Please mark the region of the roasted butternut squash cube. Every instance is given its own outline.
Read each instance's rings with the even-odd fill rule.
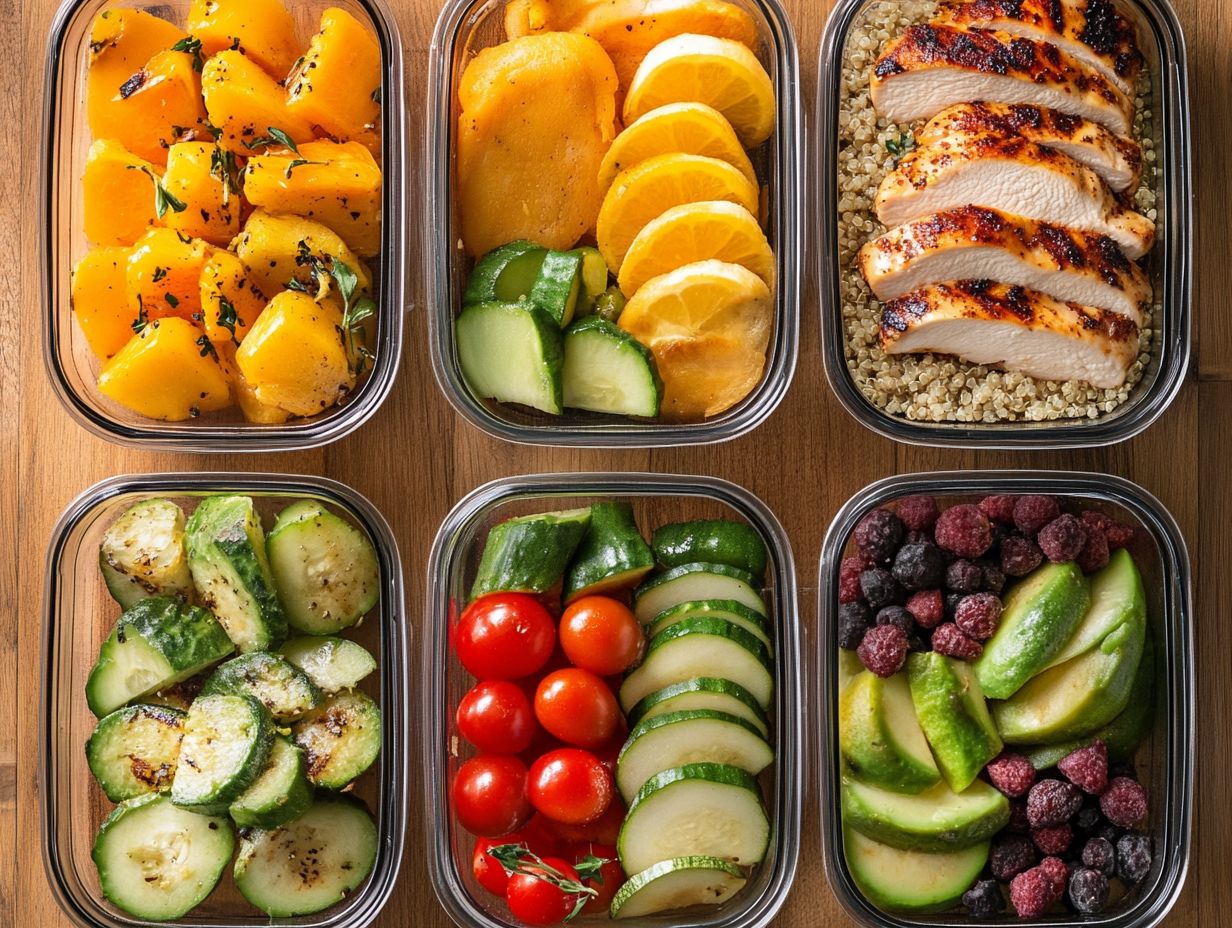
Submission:
[[[90,251],[79,261],[73,271],[71,287],[71,303],[73,314],[92,352],[100,359],[106,361],[120,351],[134,335],[132,324],[136,316],[129,310],[125,286],[125,272],[129,249],[121,247],[100,247]]]
[[[184,319],[169,317],[151,321],[118,353],[102,368],[98,383],[101,393],[144,417],[169,421],[181,421],[228,407],[232,401],[230,382],[211,343],[201,329]]]
[[[121,87],[155,55],[187,37],[185,33],[172,23],[143,11],[134,9],[114,8],[101,11],[93,21],[90,38],[90,57],[87,78],[87,114],[91,132],[95,138],[114,137],[125,118]]]
[[[247,156],[255,148],[261,148],[260,140],[268,138],[270,128],[280,130],[298,144],[313,139],[312,125],[288,108],[283,86],[240,51],[225,50],[211,57],[205,64],[201,78],[205,107],[211,123],[221,131],[220,143],[234,152]]]
[[[262,403],[257,397],[254,388],[244,377],[238,366],[236,359],[237,346],[232,342],[214,342],[224,370],[230,381],[234,399],[246,421],[256,424],[282,424],[291,418],[291,414],[281,408]]]
[[[168,151],[166,168],[162,181],[165,191],[185,206],[184,210],[168,210],[162,219],[163,224],[189,237],[202,239],[214,245],[225,245],[240,231],[242,201],[239,186],[239,170],[233,153],[214,143],[192,141],[173,144]]]
[[[295,20],[281,0],[192,0],[186,22],[186,29],[201,42],[203,55],[207,58],[225,49],[236,49],[257,62],[265,71],[281,81],[295,65],[301,46],[297,38]]]
[[[329,135],[341,141],[354,140],[376,145],[380,113],[377,90],[381,87],[381,51],[375,39],[365,26],[344,10],[330,7],[322,13],[319,30],[312,38],[302,60],[287,80],[287,108],[309,123],[319,126]]]
[[[332,298],[319,302],[308,294],[285,290],[271,300],[236,353],[236,361],[242,375],[252,387],[260,403],[279,407],[294,415],[310,416],[327,410],[354,388],[355,382],[340,331],[342,320],[341,311]]]
[[[156,167],[148,161],[131,153],[119,142],[113,139],[99,139],[92,144],[88,152],[83,177],[82,199],[84,233],[89,242],[100,245],[132,245],[156,220],[154,184],[158,173]]]
[[[216,251],[205,264],[200,277],[201,303],[204,327],[211,340],[217,343],[231,343],[237,345],[242,342],[266,304],[267,298],[258,286],[250,270],[239,257],[229,251]]]
[[[114,112],[116,120],[109,134],[120,141],[130,151],[157,165],[165,165],[168,147],[204,124],[206,114],[201,95],[200,76],[194,68],[194,56],[186,52],[168,50],[157,53],[122,85]]]
[[[126,295],[132,318],[154,320],[173,316],[198,323],[202,317],[200,277],[214,250],[204,241],[185,238],[173,230],[165,228],[150,229],[133,247],[126,263]]]
[[[257,210],[248,218],[243,230],[232,243],[232,249],[251,270],[257,287],[267,294],[276,294],[294,280],[315,293],[319,284],[306,255],[325,262],[337,260],[347,265],[358,276],[357,292],[370,291],[372,284],[371,275],[365,264],[347,246],[339,235],[321,223],[302,217]]]
[[[365,257],[376,255],[380,248],[381,190],[382,177],[380,168],[367,148],[357,142],[318,141],[299,145],[299,155],[290,152],[256,155],[249,159],[244,172],[244,194],[253,205],[275,212],[304,216],[324,224],[338,234],[354,252]]]

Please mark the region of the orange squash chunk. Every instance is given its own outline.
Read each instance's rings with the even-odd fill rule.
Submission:
[[[380,116],[380,106],[375,93],[381,86],[381,53],[375,39],[364,25],[343,9],[329,8],[322,13],[319,30],[312,38],[301,62],[287,80],[287,107],[299,117],[322,128],[327,134],[341,141],[356,140],[371,146],[380,144],[377,132]],[[373,148],[374,153],[379,154],[379,148]]]
[[[267,294],[278,294],[293,278],[316,293],[317,282],[311,269],[300,262],[301,251],[306,249],[308,253],[324,262],[337,260],[347,265],[357,276],[357,294],[370,291],[372,284],[371,274],[365,264],[353,253],[336,233],[321,223],[299,216],[275,214],[259,209],[248,218],[243,230],[232,243],[232,249],[251,270],[256,286]]]
[[[186,320],[170,317],[151,322],[103,367],[97,384],[103,394],[142,416],[169,421],[181,421],[224,408],[232,403],[230,382],[217,355],[202,330]]]
[[[203,55],[207,58],[225,49],[237,49],[255,61],[272,76],[280,80],[294,67],[301,47],[297,38],[295,21],[281,0],[194,0],[190,5],[185,28],[201,42]]]
[[[267,298],[257,285],[250,269],[234,253],[219,250],[215,252],[206,263],[200,275],[200,297],[203,323],[207,334],[214,343],[231,343],[237,345],[242,342],[266,304]]]
[[[604,192],[598,182],[599,167],[617,131],[615,111],[616,76],[608,56],[592,38],[568,33],[551,33],[516,39],[481,51],[464,70],[459,87],[460,111],[457,150],[458,186],[463,242],[468,253],[478,256],[505,242],[526,238],[551,249],[568,249],[593,228]]]
[[[167,154],[167,163],[162,183],[166,192],[186,206],[183,210],[169,210],[163,217],[163,224],[189,237],[202,239],[214,245],[226,245],[239,231],[241,224],[241,194],[238,186],[239,172],[230,153],[213,143],[192,141],[173,144]]]
[[[194,56],[185,52],[167,50],[157,53],[123,84],[119,92],[119,100],[114,109],[116,121],[108,134],[122,142],[130,151],[157,165],[165,164],[168,146],[202,125],[206,116],[201,96],[200,77],[194,68]]]
[[[317,141],[298,146],[299,154],[278,152],[254,156],[247,161],[244,180],[245,195],[252,204],[278,213],[290,213],[310,218],[327,226],[339,235],[354,252],[365,257],[376,255],[380,248],[381,196],[381,170],[368,149],[358,142]]]
[[[205,64],[201,78],[202,93],[210,122],[221,131],[220,143],[239,154],[248,155],[259,140],[268,137],[270,127],[283,131],[297,144],[313,139],[312,125],[287,108],[283,87],[256,63],[239,51],[225,50],[211,57]]]
[[[87,240],[98,245],[132,245],[156,220],[154,184],[157,171],[154,165],[130,152],[119,142],[113,139],[99,139],[92,144],[88,152],[82,182],[83,227]]]
[[[108,360],[123,348],[133,336],[132,324],[136,316],[129,310],[125,287],[125,270],[129,249],[121,247],[102,247],[91,250],[77,264],[73,271],[71,287],[71,304],[74,316],[92,352],[103,361]]]
[[[156,228],[150,230],[135,244],[128,257],[125,274],[125,288],[131,317],[152,320],[174,316],[195,322],[201,319],[201,303],[200,280],[203,269],[213,250],[203,241],[183,238],[172,229]]]
[[[124,119],[120,88],[157,53],[167,49],[186,37],[185,33],[170,22],[140,10],[116,8],[102,11],[93,21],[90,38],[90,57],[87,78],[87,111],[90,128],[95,138],[113,137]]]

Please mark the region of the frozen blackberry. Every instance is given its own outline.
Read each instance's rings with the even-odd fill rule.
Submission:
[[[937,521],[934,532],[937,544],[961,557],[974,558],[984,554],[992,544],[992,532],[990,522],[977,506],[970,504],[961,504],[950,508],[941,513]]]
[[[1086,834],[1092,833],[1103,821],[1103,817],[1099,807],[1098,796],[1088,795],[1084,797],[1083,803],[1073,820],[1074,827],[1079,831]]]
[[[994,880],[978,880],[973,886],[964,893],[961,900],[963,905],[968,909],[970,915],[977,918],[989,918],[1003,912],[1005,908],[1005,900],[999,884]]]
[[[882,563],[889,561],[903,540],[904,526],[898,516],[886,509],[875,509],[864,516],[857,525],[854,531],[854,536],[860,551],[875,562]]]
[[[857,649],[865,634],[872,624],[872,615],[867,606],[858,602],[841,603],[838,612],[838,643],[840,648],[851,650]]]
[[[908,648],[907,636],[901,629],[893,625],[880,625],[869,629],[865,634],[857,650],[859,657],[866,668],[881,678],[888,678],[901,669],[905,661]]]
[[[909,637],[916,632],[914,619],[906,609],[900,606],[887,606],[878,611],[874,620],[876,625],[892,625],[898,627]]]
[[[1021,535],[1010,535],[1000,544],[1000,567],[1004,574],[1010,577],[1021,577],[1027,575],[1043,562],[1043,553],[1033,540]]]
[[[1087,840],[1081,851],[1081,860],[1084,866],[1097,870],[1109,876],[1114,873],[1116,858],[1114,845],[1103,837],[1092,837]]]
[[[1086,793],[1099,795],[1103,792],[1108,782],[1108,767],[1106,746],[1102,740],[1096,740],[1091,744],[1068,754],[1057,763],[1057,769],[1068,779]]]
[[[1055,898],[1059,899],[1064,895],[1069,873],[1069,869],[1064,862],[1058,856],[1045,856],[1038,866],[1050,879]]]
[[[1028,793],[1027,804],[1028,818],[1033,828],[1044,828],[1064,824],[1075,815],[1082,803],[1082,793],[1078,788],[1069,782],[1058,780],[1041,780],[1033,785]]]
[[[1015,526],[1027,536],[1034,537],[1042,528],[1061,514],[1059,503],[1055,497],[1046,495],[1026,495],[1017,498],[1014,508],[1013,519]]]
[[[965,597],[955,607],[955,623],[970,638],[983,642],[992,637],[998,626],[1003,608],[1001,600],[993,593],[976,593]]]
[[[1093,831],[1094,836],[1101,837],[1115,845],[1125,833],[1125,830],[1105,820],[1100,823]]]
[[[1110,550],[1106,534],[1100,529],[1086,526],[1087,536],[1085,545],[1077,557],[1077,562],[1081,570],[1088,574],[1096,572],[1108,564],[1110,557]]]
[[[940,550],[934,544],[926,542],[903,545],[895,555],[892,570],[893,576],[907,591],[915,591],[937,587],[941,582],[945,569]]]
[[[983,587],[985,591],[1000,594],[1006,583],[1006,575],[998,563],[987,559],[982,559],[978,563],[983,572]]]
[[[1010,883],[1010,901],[1017,915],[1022,918],[1035,918],[1043,914],[1056,899],[1053,883],[1049,875],[1044,871],[1036,867],[1018,874]]]
[[[1016,496],[1005,494],[987,496],[979,502],[979,508],[991,521],[1002,524],[1012,524],[1016,500]]]
[[[901,586],[889,570],[883,567],[873,567],[863,572],[860,577],[860,585],[863,596],[870,608],[876,610],[888,605],[903,604],[905,596]]]
[[[1150,870],[1152,862],[1151,841],[1147,836],[1134,833],[1123,835],[1116,843],[1116,875],[1128,883],[1137,883],[1146,877]]]
[[[945,623],[935,629],[932,636],[932,650],[965,661],[971,661],[977,659],[982,653],[983,647],[981,643],[968,636],[954,623]]]
[[[934,628],[944,620],[944,601],[940,590],[927,590],[914,593],[906,602],[906,608],[919,626],[928,629]]]
[[[870,560],[861,555],[844,558],[840,565],[839,580],[839,603],[859,602],[864,598],[860,586],[860,576],[864,571],[873,566]]]
[[[897,504],[896,510],[899,518],[908,530],[916,532],[927,532],[932,529],[939,515],[939,510],[935,499],[929,496],[918,495],[902,498]]]
[[[1095,914],[1103,911],[1107,904],[1109,893],[1109,885],[1107,876],[1098,870],[1087,868],[1077,868],[1070,877],[1068,885],[1068,897],[1075,910],[1082,914]]]
[[[978,592],[983,588],[984,580],[984,573],[980,566],[967,559],[957,559],[946,568],[945,575],[945,586],[951,591],[963,593],[973,593]]]
[[[1073,833],[1072,828],[1067,822],[1059,825],[1036,828],[1031,833],[1031,839],[1040,852],[1047,855],[1058,856],[1069,850],[1073,840]]]
[[[1037,541],[1041,550],[1048,559],[1054,563],[1065,563],[1075,561],[1087,543],[1087,532],[1078,518],[1070,514],[1062,514],[1047,524],[1038,534]]]
[[[1136,533],[1135,527],[1127,524],[1113,521],[1104,531],[1110,548],[1114,550],[1126,547],[1131,543]]]
[[[1030,760],[1024,756],[1008,752],[1004,752],[987,765],[986,771],[993,786],[1009,798],[1017,798],[1026,794],[1035,781],[1036,771]]]
[[[990,850],[988,863],[989,871],[994,878],[1002,882],[1007,882],[1020,873],[1024,872],[1034,866],[1037,858],[1036,850],[1032,842],[1023,835],[1002,833],[994,838]]]
[[[1148,803],[1146,791],[1137,781],[1127,777],[1117,777],[1110,781],[1106,790],[1100,795],[1100,807],[1104,815],[1112,824],[1128,829],[1146,818],[1148,811]]]

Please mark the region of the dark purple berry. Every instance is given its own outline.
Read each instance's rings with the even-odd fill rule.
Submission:
[[[872,609],[876,610],[888,605],[894,605],[901,604],[904,600],[904,592],[901,586],[888,569],[881,567],[874,567],[862,572],[860,579],[861,589],[865,600]]]
[[[975,563],[966,559],[957,559],[947,567],[945,574],[945,585],[950,591],[965,593],[973,593],[978,592],[983,588],[984,580],[983,570]]]
[[[888,678],[901,669],[905,661],[908,648],[907,636],[901,629],[893,625],[880,625],[869,629],[865,634],[857,650],[859,656],[865,667],[879,677]]]
[[[1010,577],[1021,577],[1027,575],[1043,562],[1043,553],[1033,541],[1021,535],[1010,535],[1000,544],[1000,566],[1004,574]]]
[[[863,603],[855,602],[841,604],[838,611],[838,641],[839,647],[849,650],[853,650],[857,648],[872,623],[871,611]]]
[[[979,880],[962,895],[962,903],[968,910],[970,915],[977,918],[989,918],[1003,912],[1005,908],[1005,901],[1001,888],[995,880]]]
[[[1109,894],[1109,885],[1107,876],[1098,870],[1087,868],[1077,868],[1069,879],[1068,889],[1069,901],[1079,914],[1096,914],[1103,911],[1107,903]]]
[[[1134,833],[1122,835],[1116,844],[1116,874],[1127,883],[1137,883],[1146,877],[1150,870],[1152,862],[1151,841],[1147,836]]]
[[[986,552],[992,544],[992,532],[990,522],[977,506],[969,504],[961,504],[950,508],[941,513],[937,521],[934,534],[938,545],[961,557],[972,558],[978,557]]]
[[[909,531],[920,532],[927,532],[932,529],[939,515],[939,510],[934,497],[918,495],[904,498],[898,501],[896,510],[899,517]]]
[[[1115,870],[1115,849],[1112,843],[1102,837],[1092,837],[1084,844],[1081,854],[1081,860],[1084,866],[1100,871],[1106,875],[1111,876]]]
[[[1015,526],[1027,536],[1034,537],[1042,528],[1061,514],[1059,503],[1055,497],[1044,495],[1027,495],[1016,498],[1013,516]]]
[[[1069,821],[1082,805],[1082,792],[1071,783],[1059,780],[1041,780],[1032,786],[1028,794],[1027,803],[1028,817],[1033,828],[1044,828],[1060,825]]]
[[[887,606],[878,611],[875,617],[875,625],[893,625],[899,628],[909,637],[916,632],[914,619],[906,609],[900,606]]]
[[[855,540],[861,552],[874,561],[880,563],[887,562],[894,554],[903,539],[904,527],[898,516],[886,509],[875,509],[864,516],[857,525],[854,531]]]
[[[1037,540],[1041,550],[1048,559],[1054,563],[1064,563],[1076,560],[1087,543],[1087,532],[1078,518],[1069,514],[1063,514],[1050,522],[1039,532]]]
[[[983,572],[983,586],[986,591],[1000,594],[1006,583],[1006,575],[998,563],[986,559],[978,562]]]
[[[1007,832],[1023,835],[1029,834],[1030,824],[1025,800],[1015,800],[1010,802],[1010,817],[1006,827]]]
[[[992,637],[999,624],[1003,608],[1001,601],[997,595],[990,593],[976,593],[964,597],[955,607],[955,622],[966,635],[978,641],[985,641]]]
[[[915,591],[937,587],[941,582],[945,568],[940,551],[934,544],[925,542],[903,545],[895,556],[892,571],[894,577],[907,591]]]
[[[1092,833],[1103,821],[1103,817],[1099,807],[1098,797],[1087,795],[1084,799],[1081,807],[1073,820],[1074,827],[1079,831],[1088,834]]]
[[[1037,858],[1036,850],[1032,842],[1023,835],[1003,833],[994,838],[991,846],[988,864],[990,873],[1000,882],[1007,882],[1015,876],[1034,866]]]

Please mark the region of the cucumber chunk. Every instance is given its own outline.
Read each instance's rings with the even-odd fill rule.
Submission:
[[[549,251],[543,260],[538,274],[529,294],[529,300],[553,318],[562,329],[569,325],[574,315],[580,290],[582,259],[576,252]]]
[[[239,496],[212,496],[202,500],[187,522],[187,548],[193,580],[202,602],[212,610],[240,651],[265,650],[277,647],[286,637],[287,624],[266,556],[264,535],[259,517],[250,498]]]
[[[744,887],[746,881],[743,871],[729,862],[714,857],[692,856],[661,861],[629,878],[614,895],[610,908],[610,915],[612,919],[639,917],[697,905],[721,905]]]
[[[648,624],[668,609],[685,602],[713,600],[734,600],[764,616],[768,615],[767,606],[758,591],[759,581],[751,574],[741,569],[721,564],[696,563],[678,566],[651,576],[634,593],[634,612],[641,623]]]
[[[568,603],[583,596],[607,593],[635,585],[653,568],[653,556],[637,525],[631,505],[626,502],[604,502],[591,505],[589,526],[568,568],[564,585],[564,601]]]
[[[190,677],[232,652],[235,646],[211,613],[199,607],[190,606],[174,597],[153,597],[139,601],[122,615],[112,633],[104,643],[87,680],[85,688],[88,706],[96,716],[101,717],[131,701]]]
[[[472,600],[494,592],[516,592],[541,593],[551,590],[560,582],[590,523],[591,508],[530,515],[513,518],[494,526],[488,534],[471,593]]]
[[[935,851],[955,850],[988,841],[1009,822],[1010,804],[1004,795],[984,781],[978,779],[960,793],[953,792],[943,781],[923,792],[907,795],[861,782],[845,775],[841,787],[843,822],[881,843],[908,850]]]
[[[641,699],[628,713],[628,724],[634,726],[646,719],[673,712],[697,709],[708,709],[734,715],[752,724],[763,738],[769,738],[769,724],[766,716],[754,697],[743,687],[731,681],[712,677],[695,677],[665,687]]]
[[[100,568],[110,593],[123,608],[127,609],[142,599],[158,595],[170,595],[188,599],[193,591],[185,544],[185,516],[179,506],[165,498],[140,501],[129,508],[105,531],[100,547]]]
[[[374,701],[361,691],[337,694],[294,724],[292,731],[295,743],[304,751],[309,780],[316,785],[331,789],[341,789],[367,770],[378,757],[382,740],[382,724],[380,710]]]
[[[326,511],[322,503],[315,499],[302,499],[284,508],[276,515],[274,523],[271,529],[271,534],[286,525],[303,519],[316,516]]]
[[[853,828],[844,826],[844,858],[857,886],[872,903],[889,912],[925,914],[944,911],[958,904],[962,895],[977,879],[988,858],[989,843],[985,842],[963,849],[945,852],[930,852],[899,849],[874,841]]]
[[[712,856],[745,866],[756,864],[764,858],[770,843],[770,825],[756,780],[743,770],[719,764],[703,763],[674,768],[657,774],[644,784],[631,804],[618,836],[617,847],[622,865],[627,872],[637,873],[661,861],[677,857]]]
[[[273,729],[268,715],[258,701],[248,695],[219,695],[201,696],[191,707],[184,722],[184,730],[177,773],[171,789],[171,799],[177,806],[204,814],[222,814],[256,779],[267,761],[273,737]]]
[[[519,240],[499,247],[482,256],[476,263],[463,294],[463,306],[496,301],[515,302],[528,298],[548,250],[527,240]]]
[[[729,520],[697,520],[663,525],[654,531],[651,544],[658,562],[668,568],[699,562],[724,564],[747,571],[757,578],[764,577],[768,559],[766,546],[759,532],[748,524]]]
[[[95,840],[92,852],[103,894],[112,903],[137,918],[159,921],[181,918],[201,902],[213,891],[234,850],[234,832],[227,818],[204,816],[175,807],[165,795],[153,793],[128,800],[116,807],[104,821]]]
[[[596,315],[581,318],[565,331],[563,344],[564,358],[562,373],[563,403],[565,407],[603,413],[653,418],[659,414],[663,388],[652,353],[630,334]]]
[[[234,868],[235,885],[249,902],[272,917],[290,917],[318,912],[336,903],[365,882],[375,862],[379,843],[376,825],[363,802],[344,796],[321,796],[295,821],[274,830],[253,830],[244,835]]]
[[[279,656],[266,651],[254,651],[221,664],[209,678],[202,690],[202,695],[225,694],[245,694],[256,698],[278,721],[289,721],[299,717],[319,704],[322,698],[320,690],[312,683],[304,672]]]
[[[730,622],[750,633],[764,644],[768,651],[772,649],[773,643],[765,626],[765,617],[734,600],[707,600],[680,604],[667,610],[655,618],[647,628],[647,635],[653,637],[665,629],[689,618],[702,617],[711,617]]]
[[[458,357],[466,383],[478,397],[519,404],[554,415],[562,412],[561,372],[563,361],[563,343],[560,327],[552,317],[528,301],[516,302],[485,302],[466,307],[455,323]]]
[[[281,647],[279,653],[288,661],[302,670],[319,690],[330,695],[352,688],[377,669],[377,661],[368,651],[354,641],[338,637],[301,636],[290,640]]]
[[[169,789],[174,778],[183,732],[184,713],[167,707],[152,705],[136,705],[116,710],[101,719],[86,744],[85,751],[91,772],[110,801],[117,803],[151,792],[161,792]]]
[[[377,604],[380,593],[380,567],[374,547],[363,531],[335,514],[321,511],[282,521],[267,537],[266,548],[271,571],[290,626],[311,634],[331,634],[356,624]]]
[[[307,777],[303,752],[287,738],[278,735],[273,740],[266,766],[252,785],[230,805],[229,812],[236,824],[242,827],[277,828],[296,819],[313,803],[313,788]]]

